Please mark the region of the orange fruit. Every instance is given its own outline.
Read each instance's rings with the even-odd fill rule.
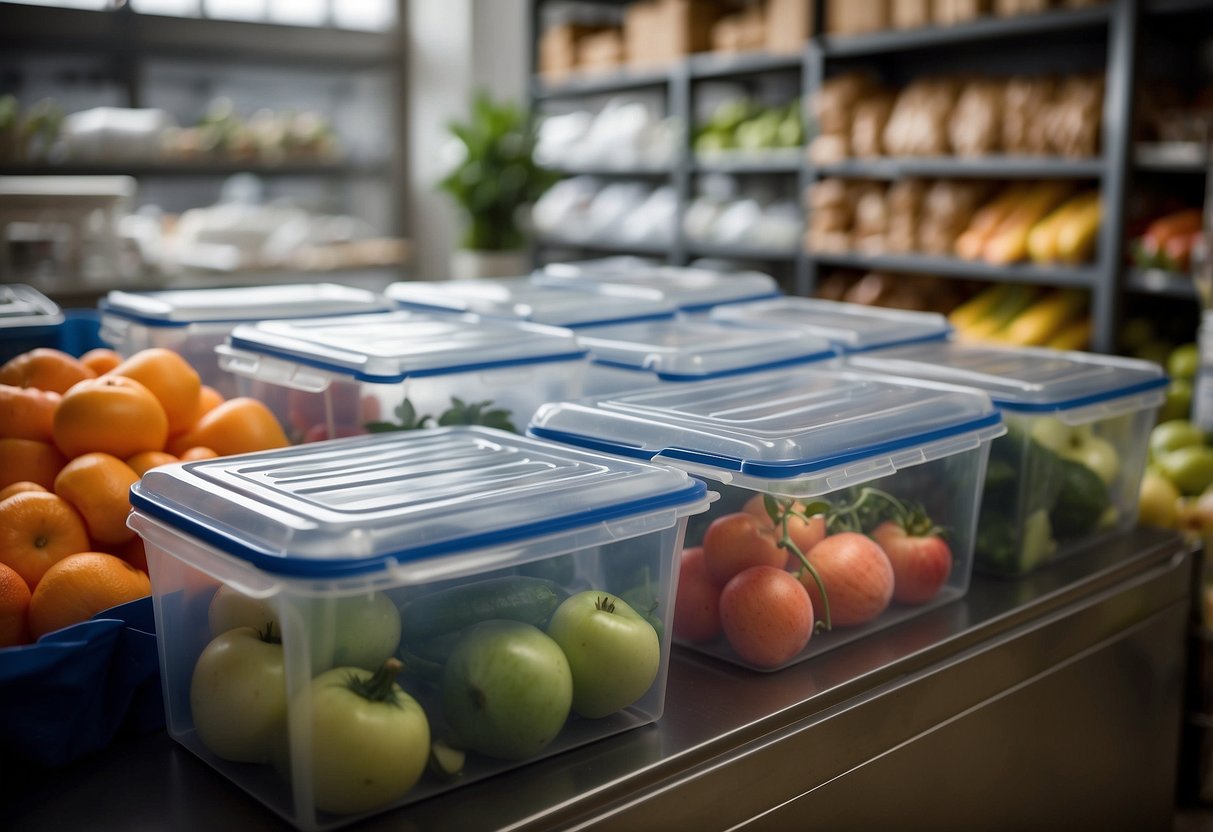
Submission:
[[[49,567],[66,556],[89,549],[90,544],[84,520],[68,502],[55,494],[44,492],[23,492],[0,502],[0,562],[17,572],[31,588],[35,587]]]
[[[0,436],[48,441],[52,439],[53,415],[60,401],[60,394],[35,388],[23,388],[11,385],[0,384]]]
[[[95,348],[84,353],[80,358],[80,362],[93,371],[98,376],[110,371],[122,363],[123,359],[120,353],[108,348]]]
[[[238,397],[223,402],[202,416],[190,430],[171,441],[167,450],[178,455],[185,450],[198,446],[211,448],[220,456],[286,447],[289,443],[283,430],[271,411],[257,399]]]
[[[162,451],[144,451],[125,459],[126,464],[140,477],[152,468],[178,461],[177,457]]]
[[[31,634],[35,639],[45,634],[86,620],[105,609],[146,596],[151,592],[150,580],[145,573],[115,555],[89,551],[70,555],[50,568],[33,592],[29,607],[29,623]]]
[[[197,419],[199,393],[201,385],[199,375],[189,363],[177,353],[163,348],[149,348],[140,351],[117,366],[108,374],[134,379],[144,385],[159,401],[168,419],[168,429],[170,434],[185,430]]]
[[[54,481],[54,491],[68,502],[83,516],[90,538],[97,543],[126,543],[136,534],[125,525],[130,510],[129,489],[140,477],[122,460],[106,453],[88,453],[73,459],[65,465]]]
[[[0,487],[5,487],[16,482],[29,481],[48,489],[52,487],[56,476],[67,460],[52,443],[33,440],[4,437],[0,439]]]
[[[91,452],[104,452],[124,459],[142,451],[163,450],[168,434],[167,418],[158,400],[146,387],[136,380],[124,376],[107,375],[79,383],[64,394],[54,416],[53,431],[55,445],[70,458]]]
[[[18,481],[0,489],[0,503],[9,497],[19,493],[28,492],[40,492],[47,493],[48,489],[34,482],[26,481]]]
[[[31,593],[27,584],[15,571],[0,563],[0,648],[24,644],[30,642],[27,619]]]
[[[199,405],[197,413],[198,418],[224,402],[224,396],[212,387],[203,384],[200,389],[199,398]]]
[[[182,452],[180,459],[183,461],[191,461],[215,458],[219,455],[213,449],[202,446],[195,446]]]
[[[35,348],[12,358],[0,367],[0,383],[21,387],[33,387],[53,392],[62,393],[81,380],[95,377],[96,373],[67,353],[51,348]]]
[[[144,572],[148,571],[145,549],[143,539],[137,535],[128,542],[117,548],[114,554]]]

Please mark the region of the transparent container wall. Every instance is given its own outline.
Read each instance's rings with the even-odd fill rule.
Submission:
[[[913,617],[963,596],[968,589],[972,567],[980,489],[990,444],[985,442],[976,448],[897,471],[892,475],[802,501],[801,505],[824,500],[835,510],[853,506],[857,531],[869,535],[889,517],[889,501],[880,497],[881,492],[903,503],[918,501],[933,523],[941,529],[952,559],[945,581],[928,595],[903,604],[894,599],[878,614],[863,621],[814,633],[801,651],[786,662],[770,668],[749,663],[732,648],[723,634],[705,641],[691,641],[674,632],[676,644],[755,670],[774,671],[800,662]],[[710,483],[722,496],[707,512],[690,517],[685,539],[687,548],[701,546],[709,527],[717,520],[742,511],[768,517],[763,508],[764,494],[747,488]],[[832,597],[833,614],[842,614],[850,590],[825,579],[827,596]],[[802,535],[789,527],[794,542],[807,549],[821,539],[821,526],[809,526]],[[785,568],[799,573],[803,584],[813,582],[795,555],[789,552]],[[714,532],[713,546],[728,545],[727,538],[717,538]],[[816,620],[823,619],[823,605],[818,604],[814,611]],[[829,534],[846,530],[831,525]],[[841,580],[848,582],[855,573],[849,573]],[[872,489],[880,493],[865,496]]]
[[[584,396],[605,396],[628,390],[658,385],[663,383],[656,374],[649,371],[604,365],[591,362],[586,371],[583,392]]]
[[[143,517],[135,521],[145,539],[158,625],[168,729],[172,737],[291,823],[304,830],[333,828],[389,808],[401,806],[658,719],[664,706],[675,576],[675,553],[681,548],[685,519],[666,529],[646,530],[646,518],[639,518],[632,529],[638,535],[605,545],[570,549],[536,559],[524,542],[506,567],[464,574],[427,580],[424,568],[342,585],[282,584],[241,566],[215,550]],[[511,760],[476,750],[486,738],[465,737],[466,758],[461,777],[443,778],[428,771],[406,792],[348,812],[324,811],[328,798],[313,786],[323,751],[315,746],[309,699],[313,679],[333,667],[378,667],[391,655],[401,659],[405,668],[395,681],[422,707],[432,739],[452,735],[443,713],[444,662],[472,624],[491,618],[513,618],[541,631],[562,599],[584,590],[609,593],[627,601],[656,631],[661,654],[655,679],[632,702],[605,716],[588,719],[571,712],[548,743]],[[256,663],[215,663],[212,642],[237,643],[249,659],[281,661],[280,687],[266,686],[267,695],[281,697],[257,732],[246,702],[221,722],[223,702]],[[281,629],[281,648],[262,643],[249,629],[237,640],[229,628],[252,622],[263,629],[270,620]],[[419,621],[439,622],[418,636]],[[192,687],[212,698],[190,697]],[[221,678],[207,674],[219,666]]]
[[[544,402],[571,399],[581,394],[586,365],[583,359],[411,378],[399,383],[372,384],[334,378],[319,392],[293,389],[267,381],[240,378],[239,392],[265,402],[279,419],[293,443],[363,434],[372,429],[426,427],[438,424],[484,424],[522,434],[534,411]]]
[[[168,349],[178,353],[197,371],[203,384],[213,387],[226,398],[237,395],[240,388],[236,378],[219,367],[215,348],[224,342],[236,324],[229,323],[197,323],[184,326],[149,326],[118,316],[102,314],[100,338],[126,358],[142,350],[155,347]]]
[[[1003,412],[1008,433],[991,444],[975,553],[975,568],[984,574],[1019,577],[1111,534],[1127,530],[1136,524],[1140,483],[1146,461],[1148,436],[1157,409],[1152,407],[1083,423],[1067,424],[1063,416]]]

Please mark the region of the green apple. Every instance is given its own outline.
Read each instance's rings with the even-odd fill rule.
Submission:
[[[1152,458],[1156,459],[1169,452],[1185,447],[1202,445],[1204,440],[1203,432],[1199,427],[1184,419],[1174,419],[1162,422],[1154,427],[1151,432],[1148,441],[1149,452]]]
[[[600,591],[589,590],[572,595],[557,608],[547,628],[548,635],[561,647],[569,661],[573,682],[572,711],[586,718],[600,718],[619,711],[639,699],[651,686],[659,671],[661,658],[660,643],[654,627],[619,597]]]
[[[466,627],[446,663],[441,684],[443,712],[454,737],[454,744],[496,758],[514,760],[528,759],[542,751],[560,732],[570,712],[573,695],[573,680],[568,661],[559,645],[538,628],[523,622],[493,619]]]
[[[197,659],[191,678],[189,696],[191,719],[198,738],[211,753],[225,760],[249,763],[265,763],[270,761],[286,730],[287,704],[283,648],[268,626],[260,631],[252,627],[239,627],[222,632],[209,643]]]
[[[1187,420],[1191,416],[1192,400],[1194,391],[1192,382],[1184,378],[1174,378],[1168,386],[1163,404],[1160,409],[1158,419],[1160,423],[1172,420]]]
[[[1197,495],[1213,484],[1213,448],[1200,445],[1189,445],[1162,453],[1155,458],[1157,466],[1164,476],[1185,495]]]
[[[1143,475],[1139,495],[1139,522],[1144,525],[1166,528],[1175,528],[1178,512],[1178,504],[1181,495],[1176,487],[1167,479],[1160,474],[1152,471],[1148,471]]]
[[[1030,431],[1031,438],[1049,450],[1061,455],[1070,444],[1074,433],[1073,428],[1052,417],[1042,417],[1033,424]]]
[[[1089,425],[1069,426],[1051,417],[1041,418],[1031,429],[1031,438],[1063,458],[1079,462],[1095,472],[1106,485],[1111,485],[1119,475],[1120,467],[1119,455],[1114,444],[1093,432]]]
[[[1182,379],[1190,381],[1195,378],[1200,366],[1200,354],[1198,346],[1194,343],[1187,343],[1174,348],[1168,357],[1166,365],[1168,374],[1174,379]]]

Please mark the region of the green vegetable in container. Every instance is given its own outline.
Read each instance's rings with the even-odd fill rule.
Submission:
[[[1057,500],[1049,516],[1053,531],[1060,538],[1076,537],[1090,532],[1096,528],[1109,504],[1108,490],[1102,479],[1086,465],[1073,460],[1060,460],[1060,488]]]

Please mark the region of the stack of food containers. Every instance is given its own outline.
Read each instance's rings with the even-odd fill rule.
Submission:
[[[992,445],[976,542],[976,567],[993,575],[1019,576],[1092,542],[1100,536],[1129,529],[1136,523],[1139,490],[1147,453],[1148,437],[1169,380],[1154,362],[1039,348],[1006,349],[947,342],[918,345],[847,357],[849,366],[881,373],[961,384],[985,391],[1003,413],[1009,433]]]
[[[720,483],[721,500],[688,528],[675,615],[675,639],[695,649],[759,670],[779,669],[963,595],[968,586],[978,505],[990,441],[1003,432],[1000,416],[985,393],[951,385],[813,367],[638,390],[612,396],[546,404],[536,413],[529,430],[532,435],[628,457],[657,461]],[[814,619],[830,631],[813,635]]]
[[[100,303],[102,340],[125,357],[147,348],[158,347],[170,349],[182,355],[199,373],[202,383],[213,387],[226,397],[238,394],[235,381],[220,371],[214,351],[237,324],[267,319],[301,318],[387,311],[392,306],[378,294],[363,289],[328,283],[170,290],[141,293],[111,291]]]
[[[787,367],[836,362],[840,352],[825,340],[802,334],[753,327],[724,325],[702,318],[681,318],[645,321],[582,328],[577,331],[578,341],[590,351],[590,366],[586,374],[585,395],[603,395],[641,387],[670,383],[683,383],[755,373]]]
[[[30,349],[55,342],[56,328],[63,323],[64,317],[58,305],[32,287],[22,284],[0,285],[0,362]]]
[[[539,403],[579,395],[587,363],[585,350],[567,329],[467,315],[417,313],[399,310],[386,313],[291,320],[276,320],[237,326],[218,349],[221,368],[252,383],[247,394],[266,402],[295,441],[309,441],[386,430],[406,430],[436,425],[481,424],[521,432]]]
[[[609,293],[643,294],[670,302],[684,315],[705,315],[720,306],[777,297],[781,294],[777,284],[770,275],[753,271],[721,272],[705,269],[668,266],[653,266],[642,268],[631,265],[616,265],[609,259],[600,263],[581,264],[577,263],[550,264],[532,275],[532,279],[542,285]]]
[[[130,524],[145,541],[152,582],[169,733],[298,828],[328,828],[655,720],[664,706],[676,564],[688,516],[705,510],[713,496],[702,483],[675,469],[610,457],[477,426],[347,439],[152,469],[133,489]]]
[[[570,328],[576,328],[672,318],[677,311],[674,305],[650,293],[615,293],[597,292],[589,299],[583,291],[539,284],[527,277],[497,279],[395,282],[385,289],[385,297],[401,308],[421,311],[475,314]]]
[[[780,297],[766,300],[716,307],[711,314],[712,319],[723,322],[776,329],[824,338],[846,353],[864,352],[920,342],[946,340],[953,331],[945,316],[935,313],[892,309],[803,297]]]

